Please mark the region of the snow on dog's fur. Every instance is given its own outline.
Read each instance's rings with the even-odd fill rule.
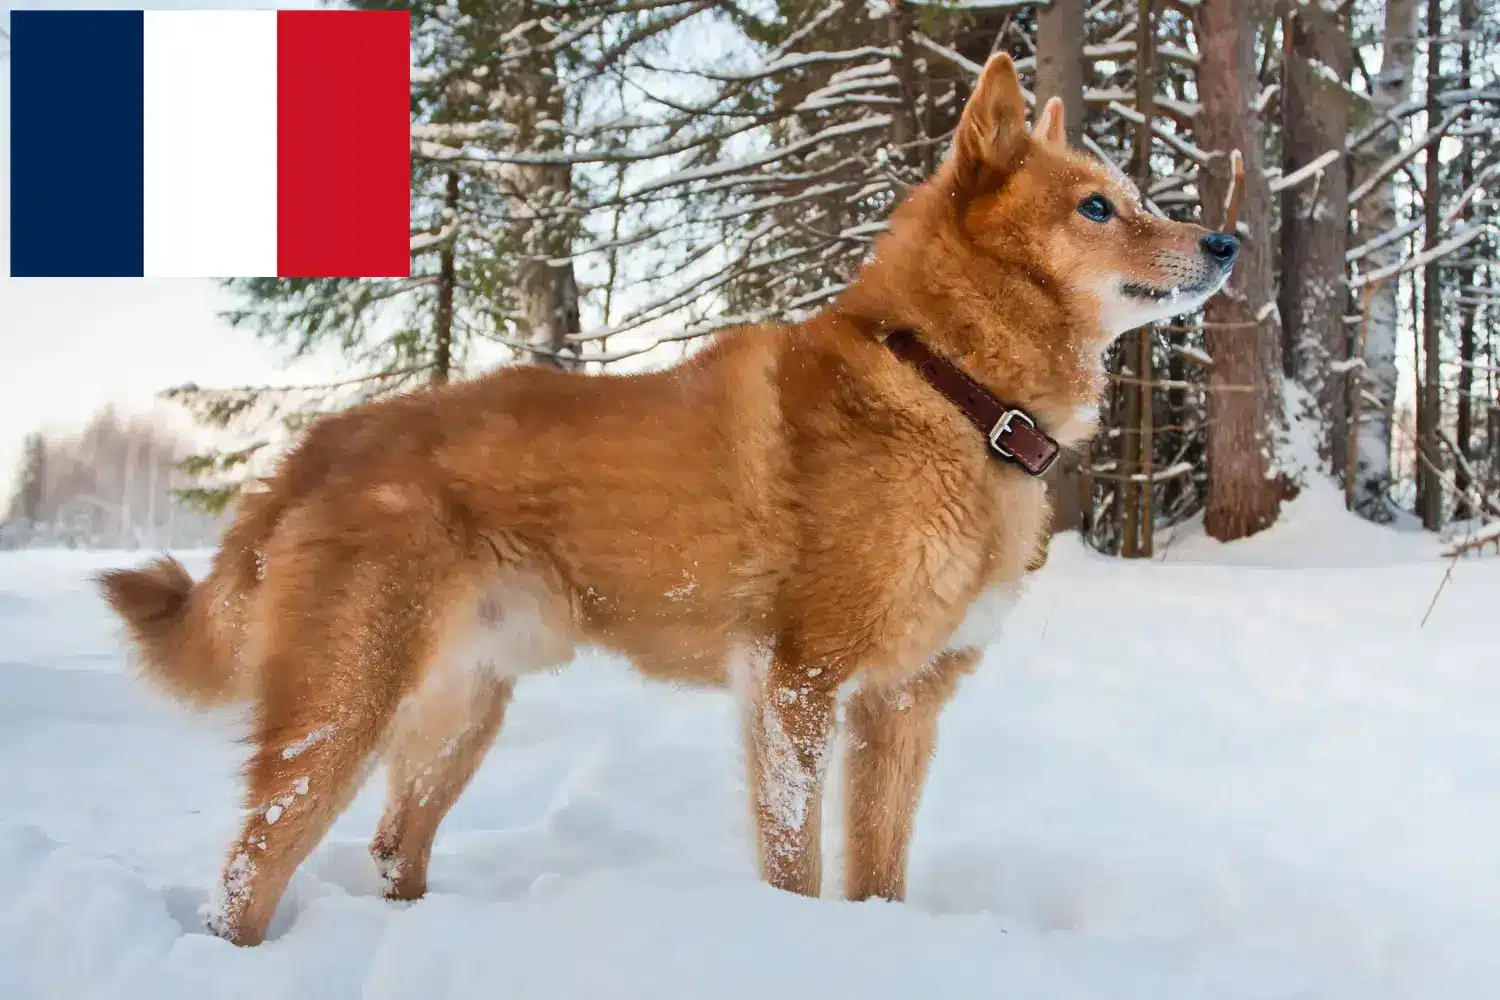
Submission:
[[[372,848],[395,898],[422,895],[434,832],[494,739],[518,677],[566,663],[583,643],[622,653],[648,676],[704,684],[726,684],[731,660],[753,664],[737,672],[762,873],[774,886],[815,896],[821,885],[819,831],[827,746],[842,691],[849,734],[845,891],[853,898],[904,896],[908,839],[941,708],[991,637],[1046,531],[1044,484],[994,457],[957,409],[881,344],[884,331],[908,327],[1066,444],[1091,434],[1105,345],[1126,328],[1194,308],[1224,284],[1234,241],[1149,214],[1119,172],[1064,147],[1061,105],[1050,102],[1030,132],[1013,64],[999,55],[985,67],[942,168],[901,205],[859,278],[833,307],[802,325],[733,330],[668,372],[598,378],[527,367],[360,407],[318,422],[260,491],[245,495],[206,580],[196,586],[174,562],[104,575],[103,588],[136,640],[147,675],[197,705],[247,698],[255,705],[244,829],[229,850],[215,930],[239,944],[259,943],[290,876],[353,796],[372,759],[390,763],[390,796]]]

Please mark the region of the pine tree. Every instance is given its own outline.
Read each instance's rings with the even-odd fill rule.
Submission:
[[[1216,151],[1240,150],[1244,165],[1244,189],[1239,214],[1242,248],[1229,286],[1205,308],[1206,341],[1212,358],[1208,450],[1209,477],[1204,529],[1221,541],[1244,537],[1266,528],[1277,519],[1284,487],[1278,467],[1278,446],[1283,433],[1281,333],[1273,287],[1273,249],[1270,236],[1271,197],[1264,167],[1265,136],[1251,104],[1259,91],[1257,44],[1269,10],[1265,0],[1203,0],[1196,19],[1202,59],[1198,74],[1198,89],[1203,105],[1200,134],[1205,145]],[[1200,176],[1206,223],[1213,228],[1224,224],[1231,181],[1228,156]]]
[[[1035,94],[1037,104],[1043,107],[1052,96],[1063,100],[1069,144],[1079,145],[1085,126],[1084,83],[1085,75],[1084,45],[1086,38],[1086,5],[1084,0],[1057,0],[1039,13],[1037,19]],[[1083,528],[1091,501],[1092,483],[1080,473],[1080,456],[1069,451],[1054,466],[1048,475],[1049,498],[1053,509],[1052,528],[1057,531]]]
[[[45,438],[39,432],[26,435],[17,482],[17,488],[6,517],[7,521],[34,523],[40,518],[47,471],[47,448]]]
[[[1281,147],[1284,177],[1305,169],[1314,170],[1310,178],[1281,190],[1281,299],[1286,373],[1305,387],[1314,412],[1291,416],[1315,421],[1320,456],[1335,475],[1343,474],[1347,445],[1345,360],[1348,354],[1346,255],[1348,247],[1348,173],[1342,157],[1352,118],[1348,83],[1352,58],[1346,7],[1312,3],[1290,5],[1283,20],[1284,50]]]
[[[1464,520],[1477,513],[1466,495],[1476,484],[1474,466],[1479,457],[1473,439],[1476,404],[1476,343],[1478,304],[1476,296],[1480,287],[1476,280],[1480,267],[1476,264],[1463,268],[1461,283],[1456,291],[1460,330],[1458,340],[1458,374],[1455,433],[1457,447],[1455,477],[1458,497],[1454,513],[1455,519]],[[1461,46],[1458,85],[1467,89],[1476,83],[1474,49],[1482,50],[1478,4],[1476,0],[1460,0],[1459,13]],[[1476,183],[1479,142],[1467,138],[1460,156],[1460,197],[1466,196]],[[1474,213],[1471,202],[1460,207],[1459,214],[1466,224],[1473,221]],[[1472,114],[1465,123],[1466,132],[1474,124]]]
[[[1440,425],[1442,420],[1441,339],[1443,300],[1440,264],[1435,260],[1424,266],[1422,280],[1422,379],[1418,389],[1417,492],[1418,514],[1427,530],[1435,530],[1441,525],[1443,491],[1442,484],[1444,459],[1439,446]],[[1440,0],[1426,0],[1426,112],[1429,125],[1440,117],[1438,98],[1442,88],[1441,66],[1442,10]],[[1426,250],[1434,249],[1440,241],[1442,176],[1439,155],[1439,139],[1434,138],[1424,150],[1423,225]]]
[[[1055,0],[1037,15],[1036,99],[1039,106],[1055,95],[1063,100],[1070,145],[1078,145],[1085,127],[1084,95],[1085,62],[1083,52],[1086,35],[1086,3],[1082,0]]]
[[[724,224],[723,240],[734,249],[717,280],[731,317],[793,319],[833,300],[851,279],[897,201],[937,166],[977,70],[1011,13],[945,9],[945,5],[781,0],[768,16],[739,15],[735,23],[764,54],[759,65],[721,77],[735,96],[735,107],[763,142],[758,151],[716,178]]]

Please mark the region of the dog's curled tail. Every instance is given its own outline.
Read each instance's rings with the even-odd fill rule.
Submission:
[[[106,571],[95,578],[109,604],[123,620],[138,652],[142,675],[174,697],[197,708],[209,708],[242,699],[243,693],[234,651],[218,641],[218,624],[210,619],[206,589],[196,584],[183,566],[174,558],[163,557],[139,569]]]

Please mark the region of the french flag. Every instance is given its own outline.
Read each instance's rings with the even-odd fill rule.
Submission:
[[[176,11],[16,11],[11,16],[11,268],[14,277],[154,276],[206,277],[402,277],[410,273],[410,23],[405,11]]]

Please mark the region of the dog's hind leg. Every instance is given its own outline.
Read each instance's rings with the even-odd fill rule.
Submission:
[[[405,696],[416,689],[438,652],[455,600],[467,586],[460,563],[464,556],[429,517],[399,518],[387,507],[378,518],[349,516],[335,534],[328,532],[320,515],[270,554],[262,599],[251,615],[259,658],[260,689],[250,758],[245,768],[247,815],[241,834],[231,846],[210,928],[242,946],[260,943],[292,874],[355,795]]]
[[[433,840],[439,825],[478,768],[500,728],[516,681],[476,670],[460,684],[417,693],[401,712],[386,755],[389,784],[384,812],[370,850],[385,881],[387,898],[410,900],[424,895]]]
[[[851,700],[846,711],[848,753],[846,805],[845,895],[854,901],[875,897],[899,901],[905,898],[908,854],[913,821],[935,744],[938,716],[960,680],[979,661],[977,650],[941,654],[924,672],[900,685],[865,685]]]
[[[262,718],[252,739],[256,747],[246,767],[248,813],[241,833],[231,847],[209,928],[238,945],[260,944],[294,870],[318,843],[358,790],[396,700],[370,688],[354,690],[332,685],[298,684],[300,697],[284,690],[268,697],[277,707],[272,713],[262,704]],[[267,665],[283,679],[288,671],[273,654]]]

